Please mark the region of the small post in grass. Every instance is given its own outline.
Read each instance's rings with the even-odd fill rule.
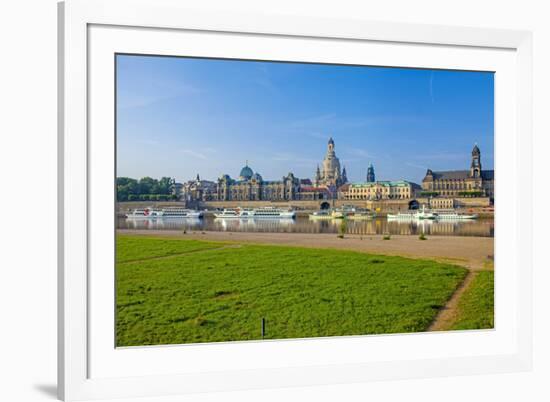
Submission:
[[[261,322],[261,335],[262,339],[264,339],[265,333],[265,318],[262,317]]]

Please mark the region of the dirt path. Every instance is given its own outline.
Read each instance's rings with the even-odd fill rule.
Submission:
[[[477,274],[477,272],[469,271],[463,281],[453,294],[444,307],[442,307],[432,323],[428,328],[427,331],[442,331],[450,329],[451,325],[455,322],[458,316],[458,304],[461,298],[470,285]]]
[[[494,239],[485,237],[435,236],[428,236],[428,240],[419,240],[417,236],[401,235],[393,235],[390,240],[383,240],[382,235],[348,235],[343,239],[337,238],[335,234],[281,233],[243,232],[189,232],[185,235],[180,231],[158,230],[119,230],[119,233],[138,235],[166,237],[177,237],[189,239],[216,241],[227,241],[241,243],[268,244],[318,248],[327,248],[349,250],[376,254],[393,255],[414,258],[427,258],[462,266],[472,270],[478,270],[483,269],[488,257],[494,254]]]

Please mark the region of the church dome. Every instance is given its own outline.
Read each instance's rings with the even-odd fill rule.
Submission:
[[[250,180],[252,177],[254,173],[251,168],[247,165],[246,165],[241,169],[240,174],[240,179],[243,180]]]
[[[480,154],[480,150],[478,146],[477,145],[476,143],[472,151],[472,155],[478,155]]]

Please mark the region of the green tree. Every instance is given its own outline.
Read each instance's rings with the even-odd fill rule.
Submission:
[[[116,179],[117,197],[117,201],[125,201],[129,199],[130,195],[138,194],[139,187],[138,186],[138,182],[134,179],[129,178],[125,177],[120,177]]]
[[[155,190],[157,186],[158,188],[158,182],[157,180],[150,177],[144,177],[140,179],[139,184],[139,193],[142,194],[152,194],[154,189]]]
[[[165,194],[167,195],[171,193],[173,185],[175,184],[175,180],[169,177],[163,177],[159,180],[158,185],[158,193],[161,194]]]

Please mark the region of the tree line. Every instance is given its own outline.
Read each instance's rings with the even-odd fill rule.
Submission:
[[[117,201],[165,201],[178,199],[174,191],[175,179],[167,177],[163,177],[159,180],[149,177],[144,177],[138,180],[126,177],[117,177],[116,181],[117,195]]]

